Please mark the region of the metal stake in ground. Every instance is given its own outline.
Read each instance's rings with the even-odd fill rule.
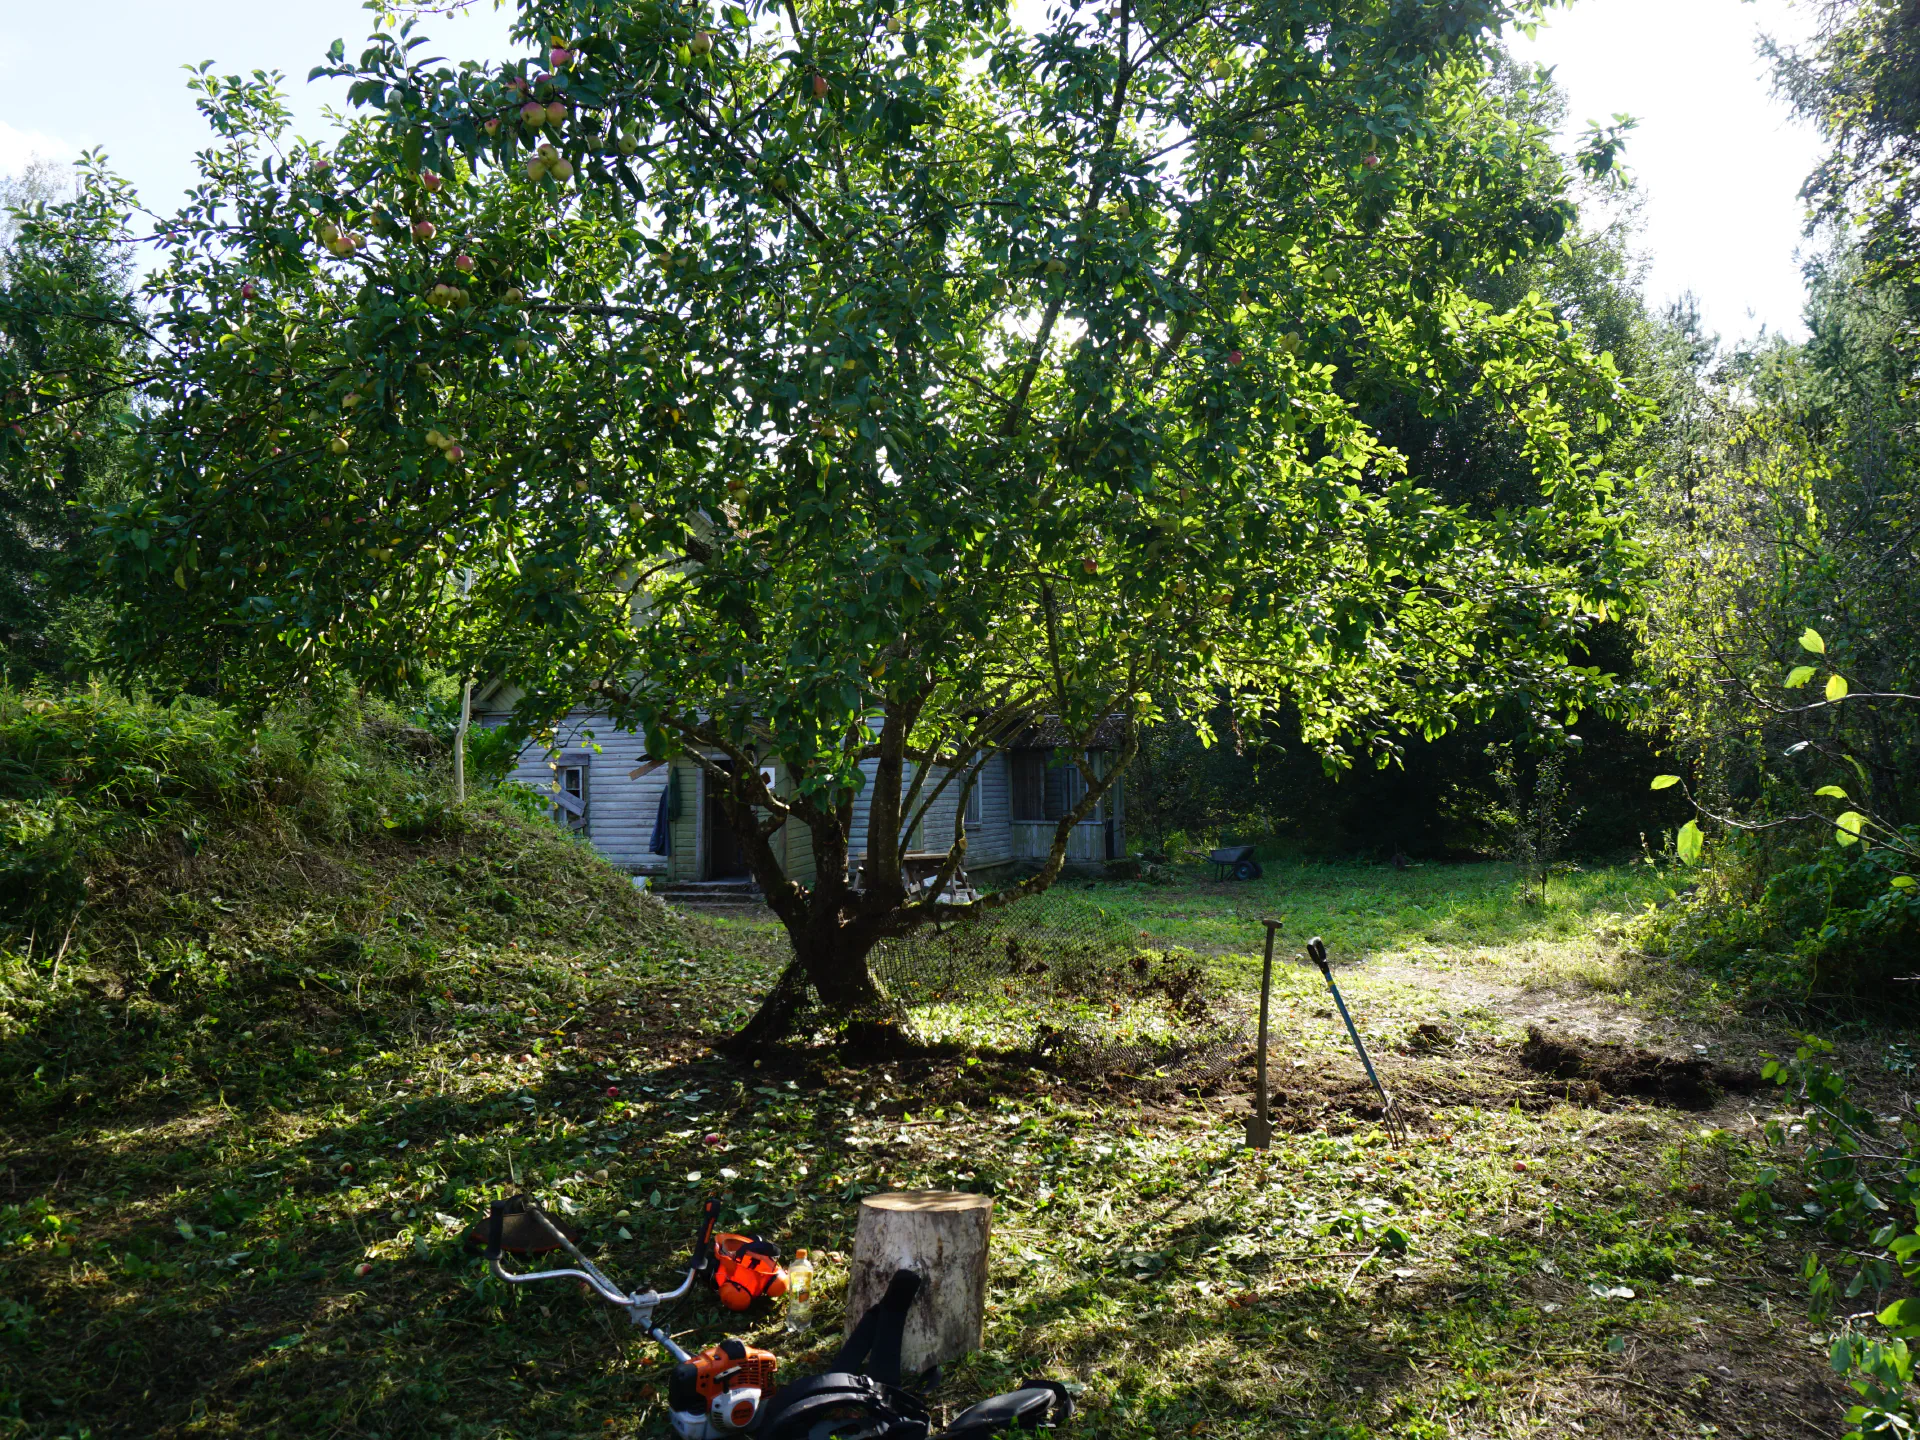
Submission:
[[[1269,1001],[1275,937],[1282,922],[1269,919],[1263,922],[1266,928],[1266,938],[1261,987],[1256,1061],[1257,1071],[1256,1110],[1247,1123],[1247,1144],[1250,1148],[1265,1149],[1270,1146],[1272,1131],[1269,1108],[1268,1053],[1269,1021]]]
[[[1406,1137],[1405,1125],[1396,1103],[1383,1085],[1373,1065],[1331,972],[1326,944],[1316,935],[1309,941],[1307,953],[1322,973],[1360,1057],[1367,1074],[1383,1103],[1383,1123],[1391,1139],[1402,1144]]]

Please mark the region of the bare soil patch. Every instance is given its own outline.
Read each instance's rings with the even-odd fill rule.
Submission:
[[[1701,1057],[1674,1058],[1614,1042],[1591,1042],[1564,1035],[1550,1035],[1537,1026],[1530,1026],[1519,1054],[1520,1063],[1529,1070],[1565,1082],[1577,1082],[1610,1095],[1639,1097],[1689,1110],[1709,1110],[1727,1093],[1753,1093],[1764,1083],[1758,1073],[1714,1064]]]

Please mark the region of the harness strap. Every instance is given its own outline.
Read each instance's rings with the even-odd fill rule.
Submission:
[[[900,1385],[901,1355],[906,1315],[924,1283],[917,1271],[902,1268],[894,1274],[882,1299],[869,1308],[851,1332],[832,1365],[832,1370],[863,1373],[887,1386]]]

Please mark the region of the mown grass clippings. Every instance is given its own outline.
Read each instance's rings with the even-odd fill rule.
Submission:
[[[10,1120],[0,1131],[0,1437],[126,1436],[617,1437],[665,1434],[665,1365],[613,1312],[570,1291],[508,1291],[460,1249],[462,1228],[517,1175],[580,1227],[605,1266],[632,1284],[673,1278],[703,1195],[724,1195],[723,1221],[829,1257],[816,1328],[793,1344],[771,1310],[746,1316],[747,1332],[805,1374],[835,1343],[857,1197],[880,1186],[955,1186],[996,1195],[987,1346],[943,1374],[932,1398],[946,1412],[1037,1373],[1082,1386],[1075,1434],[1121,1440],[1167,1436],[1828,1435],[1845,1401],[1824,1363],[1829,1328],[1807,1322],[1799,1260],[1818,1232],[1790,1207],[1761,1226],[1742,1219],[1773,1097],[1725,1097],[1703,1114],[1580,1089],[1521,1065],[1522,1022],[1493,989],[1461,989],[1456,951],[1431,961],[1318,924],[1342,954],[1372,956],[1340,977],[1386,1082],[1420,1114],[1406,1145],[1391,1144],[1318,974],[1283,968],[1274,996],[1275,1145],[1253,1153],[1241,1143],[1252,1071],[1244,1064],[1210,1089],[1144,1093],[987,1048],[906,1051],[857,1070],[834,1050],[723,1060],[710,1047],[745,1014],[780,962],[764,926],[698,924],[668,912],[559,831],[507,805],[477,804],[428,833],[328,839],[263,811],[233,816],[188,857],[131,851],[53,976],[49,952],[13,943],[0,970],[0,1070]],[[675,1330],[705,1343],[742,1323],[708,1298],[680,1305]],[[1197,914],[1221,897],[1168,886],[1152,903]],[[1559,942],[1594,957],[1597,907]],[[1616,997],[1573,991],[1623,1024],[1633,1013]],[[1193,935],[1196,950],[1228,932],[1217,914]],[[1490,883],[1472,871],[1453,876],[1468,895]]]

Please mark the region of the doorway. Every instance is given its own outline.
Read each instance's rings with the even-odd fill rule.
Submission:
[[[750,876],[750,868],[742,845],[728,823],[719,797],[716,779],[709,774],[705,779],[705,821],[707,855],[706,878],[712,880],[741,878]],[[731,763],[723,759],[717,763],[730,769]]]

